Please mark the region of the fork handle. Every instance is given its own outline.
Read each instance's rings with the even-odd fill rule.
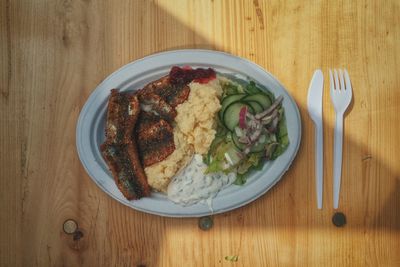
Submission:
[[[333,191],[334,209],[337,209],[339,205],[339,200],[341,180],[342,162],[342,158],[343,136],[343,114],[336,114],[336,124],[334,132],[334,151],[333,174]]]
[[[322,123],[318,123],[315,127],[315,137],[316,135],[315,144],[315,173],[316,183],[317,203],[317,207],[318,209],[322,209],[323,192],[323,128]]]

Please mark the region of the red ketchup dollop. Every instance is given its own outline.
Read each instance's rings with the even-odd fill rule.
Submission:
[[[171,83],[177,85],[185,85],[193,81],[198,83],[205,84],[212,80],[216,78],[216,74],[214,70],[211,68],[206,69],[202,68],[193,69],[189,66],[180,67],[176,66],[175,66],[171,68],[169,75]]]

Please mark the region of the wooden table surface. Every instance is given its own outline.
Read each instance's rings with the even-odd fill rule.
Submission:
[[[55,1],[5,0],[0,2],[0,138],[1,155],[0,206],[0,266],[400,266],[400,125],[400,1],[223,1],[219,0],[189,1],[131,1],[59,0]],[[92,91],[108,75],[125,64],[156,52],[183,48],[200,48],[224,51],[252,60],[274,74],[288,89],[297,102],[302,116],[303,138],[297,157],[281,181],[262,197],[248,205],[231,212],[213,216],[214,226],[209,232],[198,229],[198,219],[164,218],[139,212],[123,206],[100,190],[85,172],[78,158],[75,143],[75,129],[79,112]],[[317,210],[314,183],[314,147],[313,126],[306,109],[307,90],[314,70],[320,67],[327,78],[328,68],[343,67],[348,69],[353,85],[354,101],[346,118],[340,210],[347,216],[347,223],[342,229],[332,225],[332,158],[334,114],[326,81],[324,99],[324,175],[325,179],[323,210]],[[84,234],[78,241],[63,233],[62,224],[67,219],[75,219]],[[238,255],[237,263],[225,260],[229,256]]]

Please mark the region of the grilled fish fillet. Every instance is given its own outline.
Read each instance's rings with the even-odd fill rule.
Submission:
[[[148,119],[144,118],[140,119],[142,123],[138,125],[137,132],[138,147],[143,165],[146,167],[161,161],[168,157],[175,149],[174,139],[173,134],[173,128],[168,122],[163,119],[154,120],[154,118],[150,115]],[[144,114],[143,116],[149,116]]]
[[[157,115],[161,118],[171,122],[173,121],[177,114],[176,110],[170,105],[160,96],[154,93],[148,93],[144,94],[140,94],[139,97],[141,109],[144,111],[153,113],[153,114]]]
[[[140,111],[140,107],[138,99],[136,95],[129,95],[125,93],[121,93],[117,90],[113,89],[110,96],[108,106],[106,128],[106,141],[100,147],[103,157],[112,173],[115,181],[120,190],[128,200],[141,198],[150,194],[150,189],[143,169],[138,154],[134,137],[134,131]]]
[[[133,130],[139,115],[140,109],[139,102],[136,95],[129,95],[126,93],[121,93],[116,89],[112,89],[109,99],[108,106],[106,124],[106,142],[111,143],[116,143],[116,144],[129,142],[132,138]]]
[[[103,143],[100,148],[103,156],[109,168],[113,175],[116,184],[119,189],[128,200],[138,199],[142,197],[150,195],[150,191],[145,174],[141,166],[133,143],[123,144],[122,145],[116,144]]]
[[[137,142],[143,166],[147,167],[163,160],[173,153],[175,149],[173,134],[173,129],[171,125],[177,114],[175,107],[185,101],[188,97],[191,89],[186,85],[176,84],[172,84],[169,75],[168,75],[148,84],[142,89],[138,91],[141,109],[139,120],[136,127],[137,138]]]
[[[174,107],[186,101],[190,93],[190,89],[189,86],[181,84],[172,84],[169,75],[168,75],[146,85],[143,89],[139,90],[139,95],[149,94],[149,93],[158,95],[171,106]]]

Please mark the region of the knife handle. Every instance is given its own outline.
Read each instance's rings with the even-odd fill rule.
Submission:
[[[323,189],[323,128],[322,123],[319,123],[315,125],[315,169],[316,185],[317,199],[317,205],[318,209],[322,209]]]

